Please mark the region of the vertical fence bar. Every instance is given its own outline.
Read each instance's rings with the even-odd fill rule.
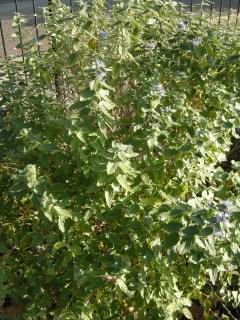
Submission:
[[[2,44],[3,48],[4,58],[7,59],[7,53],[5,41],[3,31],[1,18],[0,21],[0,29]]]
[[[190,3],[190,10],[192,14],[193,11],[193,0],[191,0]]]
[[[228,13],[228,23],[229,25],[231,14],[231,12],[232,0],[229,0],[229,4]]]
[[[238,24],[239,13],[240,9],[240,0],[238,2],[237,14],[236,19],[236,24]]]
[[[210,20],[212,23],[213,12],[213,8],[214,0],[212,0],[210,6]]]
[[[34,17],[34,22],[36,37],[37,41],[38,53],[40,54],[39,38],[38,23],[37,17],[36,6],[35,0],[32,0],[33,9]]]
[[[73,5],[72,0],[69,0],[69,3],[71,12],[73,12]]]
[[[201,17],[200,21],[200,25],[202,25],[203,9],[204,1],[203,0],[201,1],[200,12],[200,17]]]
[[[3,46],[4,58],[6,62],[6,67],[9,81],[11,78],[10,73],[8,65],[8,61],[7,52],[5,40],[3,31],[2,22],[0,18],[0,31],[2,43]],[[13,95],[13,91],[12,86],[11,84],[11,89]]]
[[[182,0],[178,0],[179,14],[181,14],[182,10]],[[239,1],[240,1],[240,0],[239,0]]]
[[[54,82],[56,97],[58,101],[61,101],[62,94],[61,93],[60,76],[58,72],[56,71],[55,70],[54,77]],[[53,4],[52,0],[48,0],[48,8],[50,17],[54,16],[53,15]],[[56,40],[52,39],[51,43],[53,51],[56,51],[56,48],[55,41]]]
[[[23,44],[22,35],[20,22],[18,22],[18,27],[19,37],[21,49],[22,59],[23,62],[25,62],[24,52],[23,48]],[[13,1],[15,2],[15,6],[16,12],[18,16],[19,19],[18,1],[17,0]]]
[[[218,24],[222,23],[221,22],[222,12],[223,4],[223,0],[221,0],[220,5],[219,15]]]

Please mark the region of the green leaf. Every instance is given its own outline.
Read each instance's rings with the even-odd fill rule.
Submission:
[[[182,227],[183,225],[180,223],[174,222],[170,222],[170,223],[163,225],[163,229],[168,232],[170,233],[174,232],[178,232]]]
[[[213,285],[215,285],[218,278],[218,272],[217,268],[210,268],[212,269],[208,269],[208,273],[211,281]]]
[[[121,279],[117,279],[116,284],[122,292],[128,296],[129,297],[133,296],[132,295],[132,292],[130,291],[129,290],[125,282]]]
[[[182,209],[178,208],[174,208],[174,209],[170,211],[172,212],[170,212],[172,216],[179,216],[183,214],[184,212]]]
[[[66,243],[62,242],[58,242],[56,243],[55,243],[52,250],[53,254],[55,253],[62,248],[66,246]]]
[[[71,218],[71,215],[69,211],[60,207],[60,206],[55,205],[52,209],[58,217],[58,224],[60,231],[64,233],[65,231],[65,221],[67,218]]]
[[[159,207],[158,211],[160,212],[158,213],[162,213],[167,212],[171,210],[171,207],[169,205],[165,204],[163,204],[163,205]]]
[[[211,235],[212,233],[213,235],[213,228],[211,227],[206,227],[202,229],[200,235],[204,237],[207,237]]]
[[[68,64],[70,65],[74,64],[79,61],[79,53],[75,52],[71,54],[70,54],[68,58]]]
[[[106,167],[107,171],[108,176],[109,175],[114,174],[116,170],[117,164],[113,162],[108,162],[107,165],[107,169]]]
[[[168,249],[173,247],[179,242],[180,238],[178,233],[176,232],[172,232],[174,233],[171,233],[167,235],[166,236],[162,243],[162,247],[165,249]]]
[[[188,319],[193,320],[194,319],[192,314],[188,308],[183,308],[182,311],[183,315]]]
[[[127,176],[122,175],[118,175],[116,179],[117,179],[118,182],[124,190],[129,191],[131,191],[130,185],[127,180],[126,177]]]
[[[27,186],[31,189],[33,188],[37,180],[37,173],[36,166],[34,165],[28,165],[25,170],[25,175],[27,183]]]
[[[111,208],[112,205],[113,193],[107,190],[105,192],[105,199],[108,207]]]
[[[198,234],[199,228],[199,226],[195,225],[193,226],[189,226],[185,228],[182,230],[185,238],[190,239],[190,238],[194,238],[194,236]]]

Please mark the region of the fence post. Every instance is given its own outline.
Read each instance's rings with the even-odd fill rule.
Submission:
[[[22,33],[20,21],[18,20],[18,28],[19,38],[21,50],[23,64],[25,61],[24,52],[23,48],[23,44]],[[19,19],[18,1],[16,0],[15,1],[15,8],[18,18]]]
[[[38,24],[37,13],[35,0],[32,0],[33,10],[34,18],[34,22],[36,37],[37,41],[38,53],[40,54],[39,38]]]
[[[0,31],[2,43],[4,56],[5,60],[7,57],[7,52],[6,48],[5,39],[3,33],[2,22],[0,18]]]
[[[62,97],[61,86],[60,75],[55,69],[54,78],[54,82],[55,90],[57,101],[59,101],[60,103]],[[48,8],[50,17],[52,17],[54,12],[53,13],[54,9],[53,6],[53,2],[52,0],[48,0]],[[52,38],[52,42],[51,43],[53,51],[56,52],[56,46],[55,39]]]

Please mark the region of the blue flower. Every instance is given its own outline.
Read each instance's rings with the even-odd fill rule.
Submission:
[[[95,74],[98,79],[102,79],[106,77],[107,75],[106,71],[99,71],[99,70],[95,72]]]
[[[106,31],[102,30],[100,30],[99,34],[100,38],[105,39],[105,40],[108,39],[109,35],[110,34]]]
[[[225,208],[225,212],[228,212],[230,215],[230,209],[232,206],[233,205],[231,201],[227,200],[225,200],[225,202],[224,200],[222,204]]]
[[[213,232],[214,236],[218,238],[218,239],[222,239],[224,236],[223,232],[218,228],[214,225],[211,227],[213,228]]]
[[[156,45],[156,44],[152,42],[148,42],[145,46],[145,49],[151,50],[155,49]]]
[[[216,222],[212,225],[214,232],[214,234],[217,238],[222,239],[225,237],[225,231],[227,231],[232,225],[230,220],[232,212],[231,213],[232,202],[228,200],[225,200],[217,206],[219,210],[219,211],[216,212],[215,216],[215,220]]]
[[[95,62],[96,68],[105,70],[106,69],[106,65],[105,64],[102,60],[98,59],[97,58]]]
[[[225,219],[225,213],[223,212],[217,212],[215,218],[217,223],[223,222]]]
[[[180,21],[177,27],[177,31],[179,32],[184,31],[187,29],[187,22],[185,21]]]
[[[102,79],[106,77],[108,69],[107,68],[105,64],[102,60],[98,59],[96,59],[94,64],[93,69],[95,72],[95,74],[98,79]]]
[[[226,200],[224,201],[218,205],[218,207],[220,210],[216,212],[216,214],[215,218],[217,223],[222,223],[226,226],[228,226],[230,225],[231,211],[232,202],[228,201],[230,200]]]

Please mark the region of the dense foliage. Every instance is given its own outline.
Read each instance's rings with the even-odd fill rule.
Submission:
[[[24,71],[19,62],[8,62],[1,77],[0,141],[1,147],[0,184],[1,213],[0,230],[0,298],[3,303],[8,299],[22,307],[23,319],[153,319],[197,319],[196,308],[200,309],[202,319],[239,319],[239,267],[240,261],[239,198],[240,176],[238,162],[233,163],[230,170],[224,171],[221,165],[239,126],[240,36],[238,28],[211,25],[202,18],[193,17],[178,8],[175,2],[155,0],[143,1],[117,1],[111,11],[106,11],[102,1],[98,0],[89,5],[81,4],[79,15],[70,13],[68,8],[55,1],[54,14],[45,17],[50,44],[48,51],[39,56],[35,44],[27,43]]]

